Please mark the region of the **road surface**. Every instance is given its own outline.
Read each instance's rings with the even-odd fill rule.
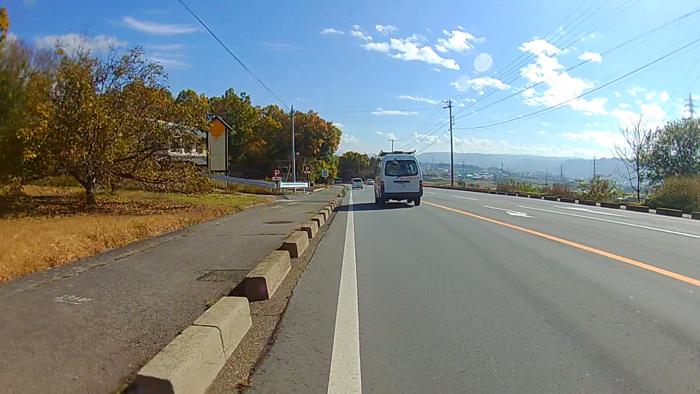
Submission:
[[[699,393],[700,389],[700,221],[539,200],[449,190],[427,189],[420,208],[397,203],[381,207],[373,205],[371,189],[350,192],[294,293],[270,351],[257,368],[249,391],[256,393],[292,392],[309,393],[342,392],[440,392],[595,393],[634,392]]]

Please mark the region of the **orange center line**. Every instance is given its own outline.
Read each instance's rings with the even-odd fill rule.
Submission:
[[[585,245],[572,241],[534,230],[504,222],[494,219],[469,212],[436,204],[428,201],[424,201],[425,204],[463,215],[495,224],[543,238],[588,252],[602,256],[627,264],[678,280],[695,286],[700,287],[700,280],[680,274],[649,264]]]

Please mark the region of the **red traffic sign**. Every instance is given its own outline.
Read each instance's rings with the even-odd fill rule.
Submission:
[[[280,181],[281,179],[281,170],[277,169],[275,169],[273,174],[274,174],[272,178],[273,181]]]

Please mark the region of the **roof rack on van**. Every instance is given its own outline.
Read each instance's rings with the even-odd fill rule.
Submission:
[[[380,157],[383,156],[390,154],[413,154],[417,151],[416,150],[408,151],[399,151],[395,150],[390,152],[384,152],[382,149],[379,154]]]

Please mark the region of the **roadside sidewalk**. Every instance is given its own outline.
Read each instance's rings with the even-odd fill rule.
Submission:
[[[130,378],[181,331],[193,322],[207,307],[234,288],[252,268],[272,250],[276,249],[287,234],[306,221],[339,192],[339,188],[333,187],[316,193],[291,195],[268,206],[258,207],[89,258],[68,266],[34,274],[0,286],[0,385],[4,392],[109,393],[124,387]]]

